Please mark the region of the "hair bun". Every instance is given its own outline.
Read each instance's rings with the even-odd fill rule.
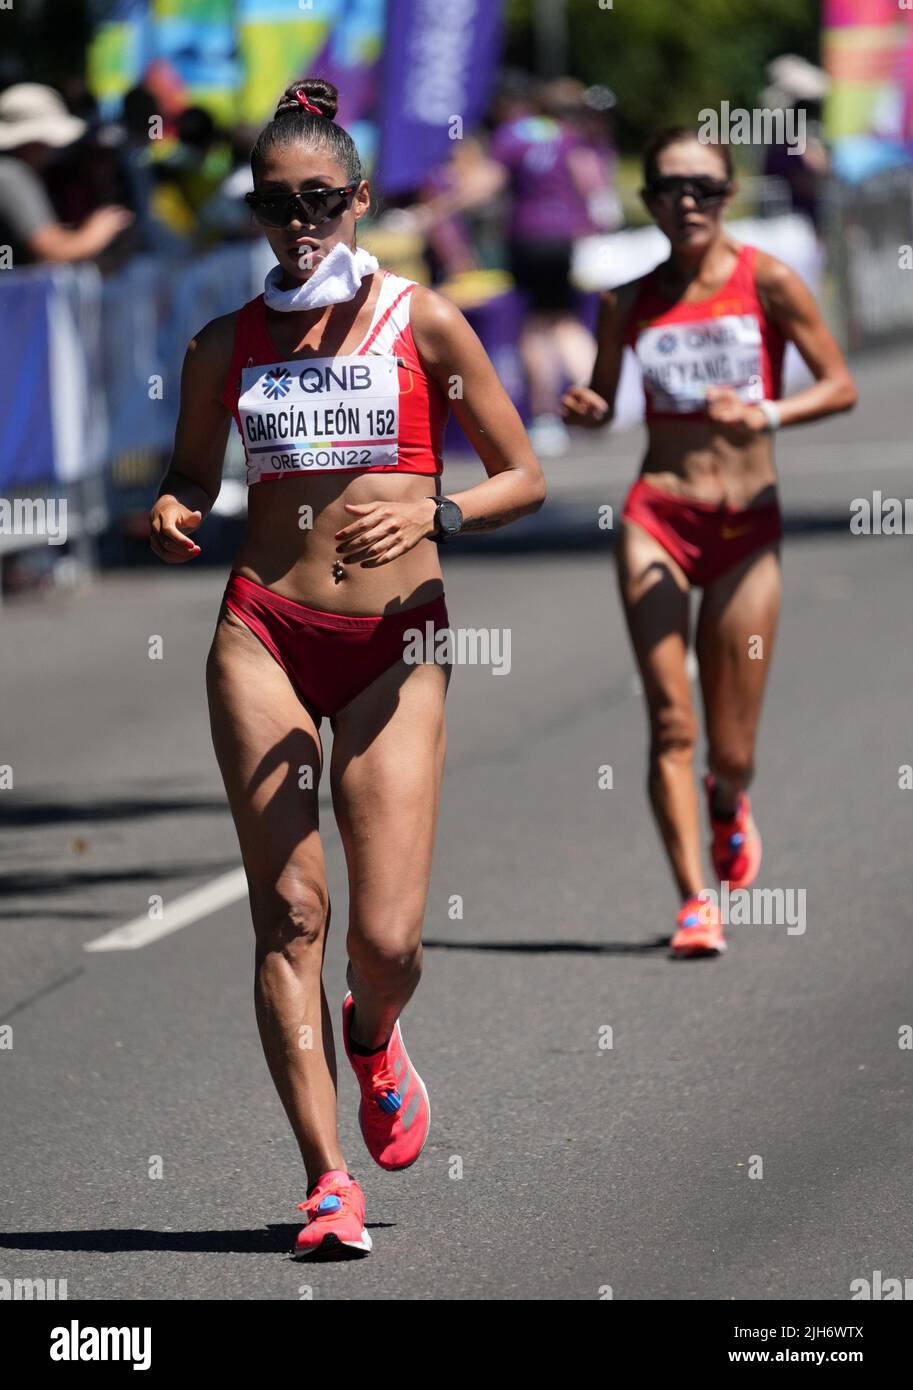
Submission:
[[[304,114],[318,114],[330,120],[334,120],[338,107],[338,90],[334,85],[321,78],[304,78],[295,81],[286,89],[277,106],[274,119],[291,112],[300,112]]]

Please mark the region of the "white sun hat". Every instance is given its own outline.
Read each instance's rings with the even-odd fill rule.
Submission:
[[[30,83],[12,85],[0,94],[0,150],[12,149],[33,142],[43,143],[53,147],[62,147],[70,144],[81,136],[86,129],[86,122],[70,114],[58,92],[46,85]]]
[[[784,54],[769,63],[766,72],[769,81],[794,101],[818,101],[823,99],[829,89],[830,81],[828,74],[822,69],[795,54]]]

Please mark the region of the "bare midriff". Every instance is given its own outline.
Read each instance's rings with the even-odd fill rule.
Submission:
[[[444,592],[436,542],[425,538],[403,556],[375,568],[347,563],[337,551],[336,533],[358,520],[356,514],[345,511],[345,503],[418,501],[440,491],[440,478],[434,475],[342,472],[334,476],[286,478],[249,487],[247,532],[232,565],[236,572],[284,596],[317,609],[348,615],[375,615],[423,604]],[[344,579],[333,575],[337,560],[344,564]]]
[[[656,419],[650,422],[647,451],[642,464],[641,476],[653,486],[683,497],[716,505],[724,503],[738,511],[774,502],[777,481],[771,437],[763,433],[745,442],[735,442],[730,431],[710,420],[685,418],[681,419]]]

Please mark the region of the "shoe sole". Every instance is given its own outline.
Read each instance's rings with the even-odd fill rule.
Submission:
[[[367,1230],[363,1229],[360,1241],[344,1241],[332,1232],[323,1237],[320,1245],[309,1250],[292,1252],[291,1258],[296,1261],[317,1260],[345,1260],[365,1257],[373,1250],[373,1242]]]
[[[670,950],[671,959],[679,959],[713,958],[722,955],[727,949],[726,943],[723,942],[715,946],[696,946],[683,948],[677,947]]]

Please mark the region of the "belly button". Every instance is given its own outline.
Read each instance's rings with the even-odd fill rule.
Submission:
[[[343,580],[345,576],[345,572],[344,565],[339,561],[334,562],[332,571],[335,582],[339,582]]]

